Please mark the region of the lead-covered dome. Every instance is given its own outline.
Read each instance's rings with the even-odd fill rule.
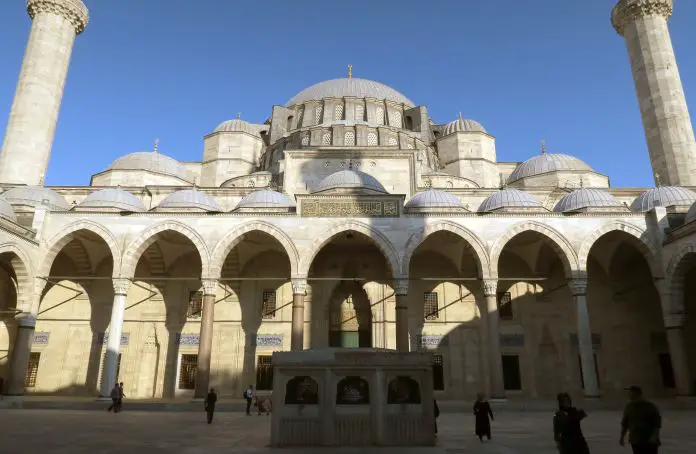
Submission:
[[[470,119],[459,118],[455,120],[450,122],[445,126],[444,130],[443,135],[448,135],[452,134],[456,132],[478,132],[487,133],[486,129],[478,122]]]
[[[361,171],[349,169],[336,172],[326,177],[313,189],[312,193],[317,193],[332,190],[366,190],[386,194],[387,192],[383,186],[376,178]]]
[[[390,87],[379,82],[364,79],[354,78],[339,78],[318,83],[303,90],[294,96],[286,105],[293,105],[300,104],[307,101],[334,97],[337,98],[347,97],[383,99],[412,106],[416,105],[402,94]]]
[[[5,192],[3,198],[12,205],[25,205],[35,207],[43,205],[47,206],[50,210],[59,211],[69,210],[70,208],[66,200],[61,195],[50,189],[39,186],[22,186],[15,187]]]
[[[117,188],[108,188],[96,191],[88,195],[79,205],[80,208],[92,208],[97,209],[101,208],[112,209],[116,209],[120,211],[135,212],[142,212],[147,210],[139,198],[127,191]]]
[[[276,191],[265,189],[254,191],[248,194],[240,200],[235,209],[287,209],[295,206],[288,196]]]
[[[243,132],[252,135],[256,136],[261,137],[261,131],[268,131],[268,125],[262,125],[249,123],[243,120],[239,119],[231,119],[233,120],[228,120],[218,125],[213,132]]]
[[[406,203],[405,208],[409,209],[430,208],[454,208],[456,209],[463,208],[460,199],[454,195],[444,191],[433,189],[420,192],[415,195]]]
[[[685,207],[690,207],[696,200],[696,193],[683,187],[673,186],[664,186],[651,189],[641,194],[631,205],[631,210],[638,212],[646,212],[657,206],[668,207],[676,206]]]
[[[581,160],[570,155],[554,153],[542,153],[518,165],[508,178],[508,183],[510,184],[521,179],[551,172],[564,171],[582,171],[595,172],[590,166]]]
[[[582,188],[574,191],[561,198],[554,208],[554,212],[572,212],[590,208],[612,208],[625,209],[624,205],[612,195],[606,191],[598,189]]]
[[[214,212],[222,211],[216,200],[195,189],[187,189],[174,192],[166,197],[157,207],[159,209],[169,209],[173,210],[184,209],[193,209]]]
[[[14,210],[9,202],[7,202],[4,198],[0,197],[0,217],[11,221],[15,223],[17,222],[16,214],[15,214]]]
[[[157,152],[135,152],[116,159],[109,167],[110,170],[143,170],[164,175],[176,177],[188,182],[193,182],[193,178],[185,167],[180,162],[175,159]]]
[[[495,193],[485,199],[481,204],[478,210],[480,212],[490,212],[501,209],[518,209],[541,208],[540,203],[529,194],[520,190],[508,188]]]

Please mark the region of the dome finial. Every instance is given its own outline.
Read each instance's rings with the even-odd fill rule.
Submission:
[[[42,172],[40,176],[39,182],[39,186],[43,187],[45,182],[45,174]]]
[[[350,63],[348,66],[348,78],[351,79],[352,77],[352,66]]]
[[[543,155],[547,153],[547,150],[546,143],[545,139],[542,139],[540,143],[541,149],[541,154]]]
[[[242,112],[237,112],[236,115],[236,119],[241,119],[241,116]]]
[[[506,189],[507,183],[506,185],[506,180],[501,172],[499,175],[500,184],[499,182],[499,189],[502,190]]]
[[[655,171],[654,176],[656,187],[661,187],[661,178],[659,173]]]
[[[153,150],[154,153],[158,153],[159,149],[159,140],[157,137],[154,141]]]

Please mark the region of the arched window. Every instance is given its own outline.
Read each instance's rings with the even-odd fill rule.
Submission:
[[[390,146],[394,146],[398,145],[398,141],[396,137],[389,137],[388,140],[388,145]]]
[[[376,109],[375,114],[375,122],[379,125],[383,125],[385,120],[385,112],[383,107],[379,105]]]
[[[301,143],[302,146],[309,146],[310,144],[310,134],[309,132],[305,132],[302,136]]]
[[[400,376],[391,380],[388,385],[387,398],[387,404],[421,404],[421,397],[420,388],[418,382],[410,377],[406,376]]]
[[[287,382],[286,387],[285,404],[298,405],[317,405],[319,402],[319,390],[318,383],[312,378],[308,376],[295,376]]]
[[[326,130],[328,131],[324,131],[322,137],[322,145],[331,145],[332,143],[332,134],[331,130]]]
[[[334,120],[342,120],[343,118],[344,107],[343,104],[336,104],[334,108]]]
[[[322,114],[323,114],[322,110],[323,110],[321,105],[316,105],[315,108],[315,124],[321,124],[323,119],[322,118]]]
[[[305,111],[305,106],[303,105],[304,106],[300,106],[298,113],[298,122],[297,127],[301,127],[302,125],[303,120]]]
[[[393,110],[395,111],[391,111],[390,120],[390,125],[399,128],[403,127],[402,126],[402,113],[399,111]]]
[[[357,376],[347,376],[338,382],[336,396],[336,405],[365,405],[369,404],[369,385],[367,381],[361,377]]]
[[[370,146],[377,146],[378,144],[378,138],[377,133],[373,132],[369,132],[368,134],[367,141],[367,145]]]
[[[344,145],[349,146],[355,146],[355,133],[352,131],[346,131],[344,135]]]

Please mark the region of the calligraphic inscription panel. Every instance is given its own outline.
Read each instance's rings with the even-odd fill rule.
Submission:
[[[333,200],[311,200],[303,201],[301,207],[301,215],[305,217],[398,217],[399,213],[398,205],[395,201],[353,200],[346,200],[337,199]]]

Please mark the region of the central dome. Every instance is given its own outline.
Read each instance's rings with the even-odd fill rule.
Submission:
[[[341,78],[321,82],[311,86],[303,90],[294,96],[286,105],[293,105],[300,104],[306,101],[335,97],[336,98],[348,97],[384,99],[395,102],[414,106],[415,104],[402,94],[390,87],[379,82],[364,79],[354,78]]]
[[[350,169],[336,172],[325,177],[312,191],[312,193],[318,193],[331,190],[360,190],[362,189],[378,193],[388,193],[383,186],[377,179],[370,175],[357,170]]]

